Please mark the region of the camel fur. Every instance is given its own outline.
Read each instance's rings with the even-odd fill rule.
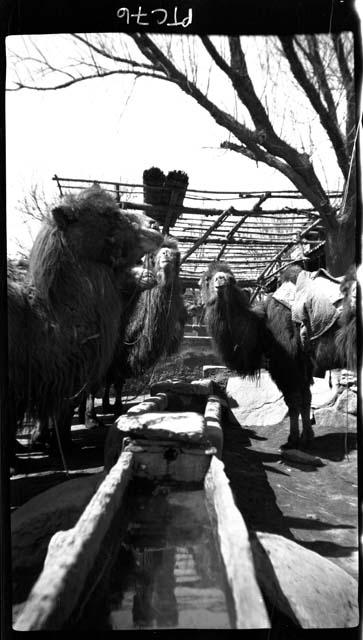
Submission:
[[[44,421],[57,418],[64,402],[70,401],[96,379],[102,377],[110,364],[117,340],[120,321],[124,308],[121,291],[133,280],[132,269],[145,253],[156,249],[162,243],[162,236],[153,228],[153,222],[145,216],[121,212],[115,200],[96,185],[77,194],[64,197],[44,221],[30,254],[28,274],[25,283],[9,278],[8,285],[9,378],[9,420],[13,437],[24,416]]]
[[[121,413],[122,408],[121,399],[121,390],[126,379],[136,377],[153,367],[162,357],[171,355],[177,352],[183,339],[186,314],[179,278],[180,262],[180,255],[176,241],[171,238],[166,237],[161,248],[156,253],[154,259],[153,273],[156,280],[156,286],[138,295],[129,306],[130,314],[123,318],[118,345],[112,364],[107,373],[103,405],[105,411],[110,409],[108,402],[110,385],[114,384],[116,396],[115,405],[112,410],[117,414]]]
[[[229,265],[223,262],[212,262],[201,279],[202,300],[206,306],[206,323],[216,349],[226,365],[244,377],[257,375],[262,367],[266,368],[283,395],[289,411],[290,425],[290,434],[287,442],[283,447],[307,446],[313,439],[314,435],[310,420],[311,400],[310,386],[314,367],[329,368],[333,365],[343,367],[347,365],[347,356],[336,348],[336,341],[340,327],[338,322],[316,341],[311,353],[307,353],[300,341],[299,326],[292,321],[291,310],[269,295],[262,303],[251,306],[243,292],[238,286]],[[299,414],[302,419],[302,434],[299,440]]]

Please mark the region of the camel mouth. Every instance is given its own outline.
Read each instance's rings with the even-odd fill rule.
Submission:
[[[229,284],[228,281],[225,281],[221,282],[215,282],[214,285],[214,289],[217,294],[223,292]]]
[[[131,273],[132,273],[135,279],[136,284],[139,291],[147,290],[153,288],[156,284],[156,279],[152,271],[142,266],[136,266],[131,269]]]
[[[170,257],[165,257],[167,256],[160,258],[159,262],[160,266],[164,266],[171,263],[172,262],[172,258]]]

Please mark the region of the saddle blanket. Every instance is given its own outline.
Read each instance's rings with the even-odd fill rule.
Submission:
[[[335,278],[322,268],[315,272],[301,271],[297,278],[296,285],[291,282],[284,282],[276,291],[272,296],[287,307],[291,309],[293,321],[299,323],[306,325],[308,328],[311,340],[319,337],[331,327],[338,317],[340,313],[341,302],[343,295],[340,290],[340,285],[342,278]]]

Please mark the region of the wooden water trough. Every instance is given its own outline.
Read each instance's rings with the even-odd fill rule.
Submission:
[[[171,490],[171,495],[181,496],[181,507],[204,535],[206,527],[211,529],[219,564],[218,576],[223,583],[229,623],[226,628],[270,628],[270,622],[256,578],[248,532],[240,512],[235,505],[221,458],[223,439],[221,420],[224,400],[214,394],[211,381],[203,380],[196,383],[159,383],[151,389],[151,397],[131,409],[110,428],[105,447],[105,478],[74,527],[66,531],[58,531],[50,541],[43,569],[14,625],[18,631],[71,629],[77,612],[84,607],[85,593],[89,594],[101,580],[106,564],[112,564],[112,553],[115,538],[125,538],[129,513],[130,502],[134,501],[131,487],[137,482],[155,487],[152,496],[134,525],[143,559],[159,549],[149,543],[140,542],[146,525],[143,513],[152,510],[158,493]],[[164,589],[163,598],[173,602],[172,592],[175,587],[173,547],[178,548],[182,532],[192,535],[192,523],[189,530],[188,517],[184,517],[172,527],[163,524],[165,550],[173,564],[169,572],[169,589]],[[193,496],[200,495],[209,519],[208,527],[200,524],[198,505],[188,513],[185,509],[186,503],[193,505]],[[200,414],[192,409],[195,401],[201,409]],[[107,556],[111,560],[105,561],[105,550],[111,551]],[[174,626],[170,619],[166,626]],[[185,493],[176,493],[181,487]],[[147,601],[144,588],[142,597]],[[118,534],[111,534],[116,527]]]

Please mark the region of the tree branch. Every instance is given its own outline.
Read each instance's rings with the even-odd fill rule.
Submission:
[[[356,129],[355,104],[354,82],[350,71],[345,53],[341,34],[331,34],[335,52],[337,59],[346,94],[347,108],[346,133],[348,154],[351,155],[353,147]]]
[[[192,82],[172,64],[169,58],[166,57],[152,40],[145,34],[133,34],[129,36],[132,37],[144,56],[148,58],[153,64],[155,69],[160,72],[165,74],[167,79],[177,85],[188,95],[194,98],[202,107],[206,109],[219,125],[228,129],[239,139],[241,138],[245,144],[252,145],[260,144],[261,140],[259,132],[253,131],[241,123],[228,113],[209,100],[205,94]]]
[[[69,34],[74,38],[86,45],[90,49],[106,58],[118,63],[123,63],[127,64],[131,67],[153,70],[153,66],[143,63],[139,63],[130,59],[126,58],[119,57],[106,51],[107,50],[96,46],[96,45],[80,35],[75,33]]]
[[[304,196],[307,200],[311,202],[327,225],[331,227],[334,226],[334,211],[330,205],[329,200],[327,196],[323,197],[308,185],[298,172],[293,169],[290,165],[282,161],[273,155],[260,148],[256,148],[253,152],[245,146],[226,141],[221,143],[221,148],[232,150],[243,155],[256,162],[260,161],[277,170],[288,178]]]
[[[336,108],[330,88],[327,79],[324,66],[321,58],[317,41],[316,34],[307,36],[307,41],[309,49],[311,66],[321,89],[321,92],[325,100],[330,117],[334,123],[334,126],[338,128],[338,122]]]
[[[39,91],[46,91],[62,89],[81,82],[92,79],[105,77],[113,75],[120,75],[131,74],[137,78],[144,76],[153,77],[157,79],[166,80],[164,76],[159,75],[155,73],[143,72],[136,72],[132,70],[123,70],[119,69],[112,71],[95,73],[76,78],[67,82],[50,86],[34,86],[26,85],[20,82],[14,82],[17,86],[14,88],[9,87],[6,91],[17,91],[23,89],[29,89]]]
[[[319,94],[312,83],[308,78],[301,62],[298,57],[294,48],[293,40],[293,36],[281,36],[280,41],[294,77],[303,89],[305,93],[319,117],[322,125],[327,133],[336,154],[339,166],[345,179],[347,178],[349,167],[349,163],[343,139],[339,128],[331,121],[329,113],[322,102]]]

